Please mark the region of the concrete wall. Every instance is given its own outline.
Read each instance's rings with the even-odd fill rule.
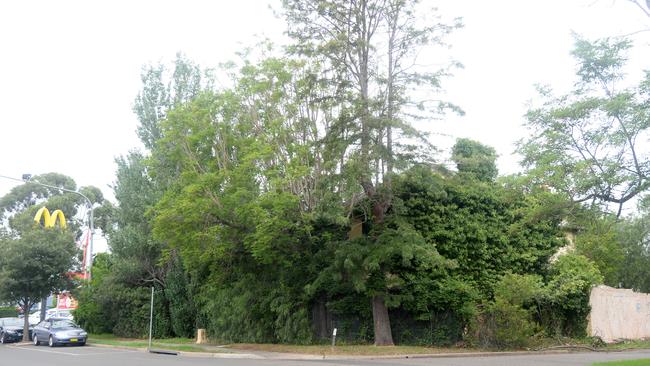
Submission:
[[[628,289],[618,289],[606,286],[598,286],[591,290],[590,301],[591,311],[588,331],[590,335],[600,337],[606,342],[611,342],[617,339],[637,339],[650,338],[650,294],[638,293]]]

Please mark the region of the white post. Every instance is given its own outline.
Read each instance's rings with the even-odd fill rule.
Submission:
[[[151,350],[152,339],[152,335],[153,315],[154,295],[154,288],[152,285],[151,290],[151,296],[150,315],[149,335],[148,351],[149,350]]]

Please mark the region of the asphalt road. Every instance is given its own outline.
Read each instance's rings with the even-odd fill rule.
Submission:
[[[356,360],[306,360],[205,358],[149,354],[139,351],[91,347],[66,347],[50,348],[46,347],[3,345],[0,348],[0,365],[40,366],[44,365],[67,366],[167,366],[185,365],[192,366],[214,365],[237,366],[285,366],[364,366],[368,365],[425,366],[504,366],[527,365],[540,366],[544,365],[557,366],[590,365],[594,362],[614,360],[650,358],[650,351],[643,351],[619,353],[591,353],[544,355],[501,356],[445,358],[427,358]]]

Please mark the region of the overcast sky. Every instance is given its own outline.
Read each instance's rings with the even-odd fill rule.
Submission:
[[[114,180],[114,158],[141,146],[135,134],[137,121],[131,107],[141,85],[140,70],[146,63],[169,62],[179,50],[203,66],[212,67],[233,58],[236,51],[255,42],[261,35],[282,43],[284,22],[275,18],[268,5],[277,7],[280,1],[260,0],[214,1],[207,0],[51,1],[7,0],[0,3],[0,175],[19,177],[24,173],[58,172],[71,176],[80,185],[93,185],[101,188],[108,197],[112,197],[109,186]],[[514,142],[527,134],[521,126],[527,103],[535,98],[534,83],[548,84],[560,90],[568,90],[574,80],[575,61],[570,57],[574,32],[589,38],[626,34],[650,27],[650,19],[626,0],[430,0],[446,18],[462,17],[466,26],[452,37],[452,55],[466,66],[446,83],[447,97],[466,111],[465,117],[449,117],[428,127],[432,131],[456,137],[470,137],[495,147],[500,155],[499,166],[502,173],[518,172],[517,157],[512,155]],[[637,73],[650,67],[650,31],[634,35],[636,46],[630,62]],[[0,197],[18,183],[0,179]],[[442,147],[452,146],[453,138],[441,138]]]

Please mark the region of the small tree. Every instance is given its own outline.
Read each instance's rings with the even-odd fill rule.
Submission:
[[[484,145],[479,142],[464,138],[458,139],[452,150],[452,159],[455,163],[460,174],[471,176],[481,181],[494,181],[498,174],[498,170],[496,166],[496,161],[497,155],[495,149],[489,146]]]
[[[603,283],[603,278],[595,264],[589,258],[578,254],[571,253],[560,256],[550,267],[548,282],[546,289],[547,295],[546,306],[551,315],[551,320],[556,324],[545,324],[548,331],[551,327],[555,327],[555,332],[570,337],[586,336],[587,318],[591,310],[589,303],[590,292],[593,287]]]
[[[0,228],[0,300],[10,301],[19,304],[25,312],[25,332],[24,339],[28,341],[28,312],[32,305],[46,298],[51,293],[65,288],[71,289],[68,272],[72,271],[79,253],[74,243],[75,235],[81,236],[80,228],[82,223],[76,216],[79,207],[86,204],[81,196],[68,191],[76,191],[77,187],[73,179],[65,175],[53,172],[32,177],[30,181],[15,187],[8,193],[0,198],[0,220],[7,224]],[[67,220],[67,230],[57,228],[45,229],[35,224],[33,220],[35,212],[43,206],[62,211]],[[102,204],[103,198],[101,191],[97,187],[87,186],[78,189],[95,204]],[[103,220],[100,214],[99,221]]]
[[[22,232],[20,238],[8,237],[0,238],[0,293],[0,299],[10,302],[19,304],[25,314],[23,340],[29,342],[29,311],[32,306],[48,295],[70,287],[71,283],[68,273],[73,270],[78,252],[71,232],[57,228],[47,229],[39,227],[32,227]]]

